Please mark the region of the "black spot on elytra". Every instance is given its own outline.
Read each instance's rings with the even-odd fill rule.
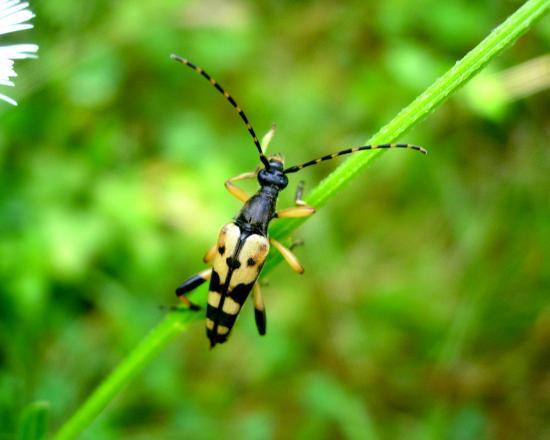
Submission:
[[[219,249],[218,250],[219,254],[223,256],[223,255],[225,252],[225,246],[221,246],[217,248]]]
[[[237,259],[231,256],[226,259],[226,260],[228,267],[234,269],[238,269],[241,265],[240,261]]]
[[[220,280],[219,274],[214,270],[213,269],[211,276],[209,290],[221,293],[221,289]]]
[[[233,299],[242,306],[247,298],[255,282],[255,281],[249,284],[239,284],[233,288],[229,295]]]
[[[254,266],[256,263],[256,261],[252,258],[248,258],[247,262],[247,266]]]

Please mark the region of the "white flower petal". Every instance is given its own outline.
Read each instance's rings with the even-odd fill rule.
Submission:
[[[8,14],[4,15],[0,15],[0,26],[4,27],[5,26],[21,24],[26,22],[33,18],[34,14],[28,10],[19,11],[13,10]]]
[[[19,45],[4,46],[0,46],[0,59],[23,59],[31,57],[35,57],[34,53],[38,51],[38,46],[33,44],[17,44]]]
[[[22,24],[18,25],[14,25],[6,26],[0,25],[0,35],[19,31],[29,29],[31,29],[33,26],[29,24]]]
[[[15,4],[19,3],[19,0],[0,0],[0,10],[10,7]],[[25,3],[27,3],[26,1]]]
[[[30,10],[26,9],[28,6],[27,2],[18,4],[13,2],[13,1],[0,6],[0,34],[4,34],[9,32],[13,32],[25,29],[32,28],[32,24],[24,24],[35,16]]]
[[[11,98],[8,97],[8,96],[1,94],[0,95],[0,100],[3,100],[15,106],[17,105],[17,102]]]
[[[32,28],[32,24],[28,23],[35,15],[28,9],[29,3],[18,0],[0,0],[0,35],[15,32]],[[34,44],[17,44],[19,45],[0,46],[0,85],[7,86],[13,86],[13,82],[9,78],[16,77],[17,75],[14,69],[14,59],[36,58],[38,46]],[[11,104],[16,105],[16,101],[0,93],[0,100],[3,100]]]
[[[26,9],[29,3],[21,3],[8,8],[4,8],[0,10],[0,20],[8,19],[14,21],[14,15],[19,12],[25,15],[31,15],[32,19],[33,14],[30,10]]]

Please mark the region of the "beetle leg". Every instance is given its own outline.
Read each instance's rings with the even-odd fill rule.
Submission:
[[[275,214],[275,218],[297,218],[308,217],[316,212],[315,208],[305,205],[307,206],[300,206],[288,208],[282,209],[284,210],[279,211]]]
[[[260,285],[257,280],[253,288],[253,299],[255,314],[255,320],[258,331],[261,336],[265,335],[266,331],[266,315],[264,302],[261,293]]]
[[[305,181],[301,180],[298,185],[296,189],[295,198],[295,205],[298,207],[305,207],[313,209],[312,214],[315,212],[315,209],[309,205],[302,199],[304,189]]]
[[[191,310],[198,310],[201,308],[197,305],[193,303],[185,296],[197,287],[201,285],[206,281],[209,280],[212,272],[211,268],[200,272],[194,275],[189,278],[181,285],[176,289],[176,294],[181,301]]]
[[[294,239],[289,247],[289,251],[290,249],[291,251],[295,248],[304,245],[304,241],[301,239]]]
[[[277,125],[273,124],[269,131],[263,137],[261,142],[262,152],[265,154],[272,139],[273,139],[276,130],[276,126]]]
[[[300,263],[297,257],[287,248],[283,244],[276,240],[270,238],[270,242],[281,254],[285,260],[294,271],[300,274],[304,273],[304,268]]]
[[[235,185],[234,182],[246,179],[252,178],[256,178],[257,174],[254,170],[254,172],[247,172],[231,178],[224,182],[225,187],[231,194],[244,203],[251,197],[247,192],[240,188]]]
[[[275,214],[275,218],[294,218],[307,217],[315,213],[315,208],[309,206],[306,202],[302,200],[302,196],[304,188],[304,181],[300,181],[297,188],[295,198],[295,207],[287,208],[280,211]]]
[[[295,198],[295,205],[298,206],[307,206],[307,205],[302,199],[302,197],[304,189],[305,181],[301,180],[298,185],[296,189]]]
[[[203,262],[208,264],[209,263],[212,261],[215,256],[217,252],[217,244],[215,244],[207,251],[203,257]]]

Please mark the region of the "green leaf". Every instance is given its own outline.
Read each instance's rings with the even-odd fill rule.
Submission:
[[[47,434],[48,417],[49,409],[49,403],[45,401],[36,401],[27,406],[23,412],[21,417],[18,435],[18,440],[38,440],[45,439]]]

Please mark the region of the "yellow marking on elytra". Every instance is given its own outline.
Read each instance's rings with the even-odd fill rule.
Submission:
[[[228,327],[220,325],[219,324],[217,328],[217,332],[219,335],[223,335],[228,334],[230,329]]]
[[[239,312],[241,307],[240,304],[228,296],[226,296],[223,305],[222,310],[226,313],[231,315],[235,315]]]
[[[227,223],[221,230],[218,238],[217,247],[225,247],[224,257],[217,252],[212,263],[213,268],[219,276],[221,285],[225,283],[228,272],[228,267],[226,261],[227,256],[233,255],[237,245],[240,235],[240,230],[238,226],[233,223]]]
[[[209,291],[208,296],[208,304],[215,308],[218,308],[221,298],[221,294],[218,292],[213,291]]]
[[[254,234],[246,238],[237,258],[241,264],[239,268],[234,269],[226,292],[230,295],[232,290],[239,284],[251,284],[258,278],[258,268],[262,265],[266,258],[269,251],[269,242],[265,236]],[[227,258],[234,255],[237,244],[240,237],[240,230],[238,226],[233,223],[228,223],[221,230],[218,238],[217,247],[225,246],[225,251],[223,257],[217,251],[212,263],[213,270],[219,275],[221,286],[226,283],[229,270],[227,263]],[[238,314],[241,306],[232,299],[228,297],[224,301],[223,309],[228,313]],[[220,303],[219,297],[210,291],[208,299],[212,306],[218,308]],[[248,266],[247,262],[251,257],[255,262],[255,266]]]
[[[222,335],[229,333],[229,328],[225,326],[219,325],[217,327],[217,334]],[[210,320],[212,319],[207,318],[206,321],[206,326],[208,330],[213,330],[214,326],[214,321]]]
[[[266,258],[269,251],[269,243],[266,237],[256,234],[251,234],[244,242],[238,257],[241,266],[234,270],[230,283],[229,289],[232,290],[237,284],[249,284],[255,281],[258,276],[258,268],[262,265]],[[247,262],[250,258],[256,262],[253,266],[248,266]]]

